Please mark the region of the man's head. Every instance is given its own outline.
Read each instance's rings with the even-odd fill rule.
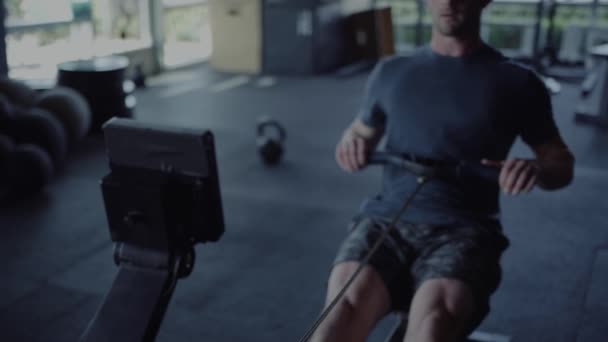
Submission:
[[[442,35],[457,38],[463,38],[472,34],[478,34],[479,30],[481,15],[482,10],[489,4],[491,0],[426,0],[432,16],[434,30]]]

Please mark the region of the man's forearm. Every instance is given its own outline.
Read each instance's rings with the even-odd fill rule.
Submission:
[[[366,142],[367,147],[371,150],[375,149],[376,146],[382,138],[384,131],[381,129],[374,128],[366,125],[361,121],[357,119],[348,127],[344,134],[346,135],[350,135],[354,137],[358,137],[363,138]]]
[[[574,157],[571,153],[567,152],[564,154],[548,160],[540,160],[539,163],[540,168],[537,182],[539,187],[545,190],[556,190],[568,186],[572,181],[574,174]]]

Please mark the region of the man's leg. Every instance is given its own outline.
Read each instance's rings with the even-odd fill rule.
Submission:
[[[499,287],[501,277],[500,257],[510,242],[503,235],[497,221],[431,227],[416,244],[420,246],[420,256],[411,268],[417,283],[415,293],[410,308],[406,342],[460,342],[481,323],[490,310],[489,304],[492,293]]]
[[[409,314],[409,319],[405,342],[461,342],[462,337],[466,336],[473,320],[474,306],[474,298],[470,287],[460,280],[444,278],[425,280],[416,292],[413,298]]]
[[[380,320],[390,311],[390,295],[379,274],[370,266],[365,266],[351,285],[349,289],[319,327],[310,341],[315,342],[364,342],[376,323]],[[339,263],[333,268],[329,280],[326,303],[326,307],[330,304],[343,287],[359,265],[359,262],[348,261]]]

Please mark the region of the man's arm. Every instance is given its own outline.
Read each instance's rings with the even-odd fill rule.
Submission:
[[[336,159],[341,168],[348,172],[353,172],[362,168],[367,164],[370,152],[374,150],[381,139],[385,131],[387,117],[383,107],[381,99],[384,92],[384,86],[387,81],[383,78],[385,65],[389,59],[382,59],[375,67],[368,79],[360,110],[354,121],[350,124],[344,132],[336,148]]]
[[[521,88],[524,92],[517,121],[519,133],[522,139],[535,153],[535,159],[527,159],[517,158],[490,164],[501,167],[499,183],[505,193],[515,195],[528,192],[535,186],[545,190],[554,190],[562,188],[571,183],[573,176],[574,158],[562,139],[553,117],[551,98],[543,82],[535,73],[530,72],[527,85]]]
[[[353,172],[362,168],[367,164],[370,153],[374,150],[384,134],[384,128],[376,128],[366,125],[359,117],[350,124],[344,132],[336,148],[336,160],[343,169],[348,172]]]
[[[506,194],[515,195],[530,192],[535,185],[544,190],[556,190],[564,187],[570,184],[573,178],[574,168],[574,157],[558,134],[552,138],[542,143],[530,145],[536,156],[536,159],[530,159],[516,158],[503,161],[482,160],[483,164],[501,168],[499,179],[500,186]]]
[[[574,166],[575,158],[559,135],[544,143],[529,147],[531,147],[535,154],[538,165],[538,176],[537,185],[544,190],[556,190],[564,187],[570,184],[573,178],[574,172]]]
[[[359,118],[357,118],[351,123],[349,127],[345,130],[344,135],[348,136],[359,137],[363,138],[366,142],[367,146],[373,151],[381,139],[384,133],[384,128],[375,128],[366,124]]]

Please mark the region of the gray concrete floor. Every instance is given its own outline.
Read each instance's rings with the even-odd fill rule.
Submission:
[[[342,130],[355,114],[366,75],[352,77],[278,78],[270,87],[267,79],[220,74],[203,67],[167,74],[153,80],[150,87],[138,92],[137,118],[142,121],[209,128],[215,133],[227,232],[219,243],[197,246],[197,264],[193,274],[179,283],[157,341],[297,341],[313,321],[322,306],[326,279],[336,249],[346,232],[346,224],[363,198],[379,187],[380,171],[374,168],[355,175],[342,174],[333,160],[333,148]],[[493,310],[480,329],[512,336],[514,341],[589,342],[606,341],[608,309],[607,277],[608,257],[608,203],[605,199],[608,188],[608,134],[591,128],[572,124],[578,89],[567,86],[554,100],[558,126],[577,157],[576,179],[569,188],[554,192],[535,191],[526,197],[502,197],[505,230],[512,243],[503,260],[504,280],[493,300]],[[0,341],[76,341],[99,306],[116,273],[98,179],[108,172],[101,136],[92,136],[73,148],[67,168],[40,195],[0,211],[0,256],[5,275],[0,283]],[[261,115],[271,115],[284,123],[288,132],[285,161],[274,170],[262,166],[255,152],[255,123]],[[382,341],[394,320],[391,316],[379,325],[369,341]],[[518,141],[511,155],[526,156],[531,152]]]

